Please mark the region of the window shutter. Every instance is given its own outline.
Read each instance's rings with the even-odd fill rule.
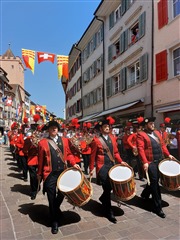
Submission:
[[[144,12],[140,15],[139,20],[139,38],[143,37],[145,34],[146,20],[146,12]]]
[[[126,11],[126,0],[122,0],[121,3],[121,17]]]
[[[96,45],[97,33],[95,33],[93,37],[93,50],[97,49],[96,48]]]
[[[103,60],[104,62],[103,55],[102,53],[101,58],[101,71],[103,71],[104,64]]]
[[[128,48],[128,28],[124,33],[124,50],[125,52]]]
[[[91,80],[90,79],[90,68],[88,68],[87,73],[87,81]]]
[[[120,54],[124,52],[124,44],[125,46],[124,41],[124,31],[120,36]]]
[[[167,68],[167,50],[165,50],[157,54],[156,55],[156,82],[160,82],[166,80],[167,80],[168,73]]]
[[[97,61],[95,61],[93,65],[93,76],[95,76],[97,72]]]
[[[109,31],[112,27],[113,29],[114,23],[114,10],[109,16]]]
[[[97,90],[95,88],[93,95],[94,93],[94,104],[98,103],[97,102]]]
[[[104,37],[104,33],[103,24],[102,24],[100,29],[101,39],[101,43],[103,41]]]
[[[113,54],[113,50],[112,52],[113,48],[113,45],[110,45],[108,48],[108,63],[111,63],[112,62]]]
[[[148,78],[148,53],[145,53],[144,55],[140,57],[140,64],[139,62],[140,66],[140,82],[146,81]]]
[[[126,90],[126,67],[120,70],[120,91],[122,91]]]
[[[112,80],[113,79],[110,78],[106,79],[106,93],[107,97],[113,96],[112,95]]]
[[[158,27],[160,30],[163,26],[167,25],[168,21],[168,1],[166,0],[160,0],[160,2],[158,2]]]

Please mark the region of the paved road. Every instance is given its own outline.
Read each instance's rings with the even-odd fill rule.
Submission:
[[[126,202],[122,202],[120,208],[112,195],[113,203],[113,207],[117,220],[117,224],[113,224],[103,217],[101,206],[98,199],[102,192],[101,187],[95,184],[95,179],[92,179],[93,195],[91,200],[84,206],[75,208],[64,199],[61,209],[64,214],[61,224],[59,233],[55,235],[51,234],[50,224],[48,214],[47,198],[40,192],[34,201],[31,200],[29,194],[30,191],[29,182],[25,182],[21,179],[22,173],[18,172],[16,164],[13,160],[8,147],[1,145],[0,148],[0,201],[1,205],[0,212],[0,239],[4,240],[6,239],[10,240],[18,239],[22,240],[57,239],[69,240],[80,239],[107,240],[116,239],[128,240],[145,239],[167,239],[176,240],[180,239],[179,223],[180,217],[180,205],[179,201],[180,191],[173,192],[169,192],[161,188],[163,201],[163,209],[167,216],[164,220],[150,212],[150,201],[144,202],[139,196],[146,182],[142,182],[135,178],[137,189],[136,197]]]

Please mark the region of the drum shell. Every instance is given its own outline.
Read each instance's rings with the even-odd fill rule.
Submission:
[[[159,170],[160,178],[160,182],[161,184],[166,190],[171,191],[176,191],[180,189],[180,174],[178,174],[175,176],[168,176],[168,175],[163,173],[161,169],[162,164],[166,162],[166,161],[170,161],[167,159],[165,159],[161,161],[158,166]],[[173,162],[174,161],[178,163],[178,164],[180,163],[176,160],[169,160]]]
[[[131,177],[123,181],[117,181],[112,179],[111,177],[111,173],[113,170],[115,168],[119,166],[123,167],[127,167],[127,166],[123,166],[119,164],[118,164],[114,166],[109,170],[109,176],[110,180],[114,195],[120,200],[125,201],[127,201],[133,198],[136,194],[136,185],[134,179],[134,173],[131,167],[128,167],[131,171],[132,173]]]
[[[91,198],[92,194],[92,188],[91,184],[81,171],[77,169],[73,168],[69,168],[67,169],[61,173],[62,174],[58,177],[57,184],[58,189],[63,193],[63,195],[67,197],[69,202],[73,205],[76,206],[82,206],[86,204]],[[69,170],[79,171],[81,175],[81,181],[77,187],[70,191],[64,191],[60,188],[60,184],[61,178],[67,171],[71,171]],[[72,176],[72,180],[73,182],[73,178]]]

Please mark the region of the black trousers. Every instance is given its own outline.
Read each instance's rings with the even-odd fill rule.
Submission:
[[[27,157],[25,156],[19,156],[18,159],[19,159],[19,163],[22,169],[23,173],[24,180],[25,179],[27,179],[28,168],[27,161]]]
[[[36,194],[37,193],[38,183],[37,175],[36,171],[37,169],[37,165],[31,165],[33,166],[28,166],[29,173],[30,177],[30,185],[32,194]]]
[[[110,179],[108,173],[110,169],[113,166],[106,166],[104,165],[100,170],[99,175],[98,173],[98,177],[101,183],[103,190],[103,192],[100,198],[101,198],[103,204],[107,212],[110,211],[111,207],[111,195],[112,187],[110,181]]]
[[[58,188],[58,191],[56,187],[57,185],[57,180],[59,176],[63,171],[62,169],[62,171],[52,172],[47,178],[44,183],[44,191],[47,192],[47,196],[49,204],[49,209],[50,217],[52,222],[57,222],[59,219],[59,209],[62,202],[64,198],[64,196],[59,190]]]
[[[88,171],[90,156],[90,154],[82,154],[83,161],[84,165],[84,169],[86,173]]]
[[[162,203],[161,196],[161,195],[159,183],[159,177],[158,162],[155,163],[153,162],[149,164],[148,171],[150,181],[150,185],[147,184],[145,188],[142,193],[142,196],[146,198],[148,198],[152,193],[153,206],[153,210],[158,212],[163,209],[162,208],[161,201]]]

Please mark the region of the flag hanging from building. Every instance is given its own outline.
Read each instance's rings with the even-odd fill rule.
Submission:
[[[57,55],[57,61],[58,75],[58,79],[60,79],[62,77],[63,73],[63,65],[66,64],[68,65],[68,58],[70,57],[62,55]]]
[[[31,116],[35,115],[35,105],[31,105],[30,108],[30,114]]]
[[[49,61],[53,63],[54,63],[55,58],[55,54],[48,53],[42,52],[37,52],[38,63],[40,63],[44,61]]]
[[[68,70],[68,64],[67,63],[63,65],[62,68],[62,76],[64,76],[67,80],[69,75]]]
[[[12,106],[12,98],[10,96],[6,101],[5,105],[8,106]]]
[[[32,50],[22,49],[22,57],[27,68],[28,68],[34,73],[35,57],[35,51]]]

